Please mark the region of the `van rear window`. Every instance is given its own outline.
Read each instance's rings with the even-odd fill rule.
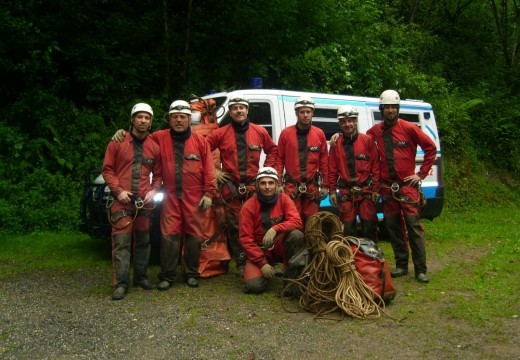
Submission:
[[[410,122],[419,124],[420,122],[419,114],[413,114],[400,112],[398,117]],[[375,123],[378,123],[384,120],[383,119],[381,112],[377,111],[373,111]]]
[[[269,103],[254,102],[250,102],[249,110],[248,115],[249,120],[253,123],[261,126],[265,128],[271,137],[273,137],[272,130],[272,123],[271,108]],[[220,127],[224,126],[230,123],[231,118],[228,112],[224,118],[218,123]]]

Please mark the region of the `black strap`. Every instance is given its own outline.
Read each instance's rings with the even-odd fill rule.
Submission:
[[[220,223],[214,234],[205,242],[205,245],[208,245],[214,242],[226,226],[226,222],[224,221],[222,222],[220,222]]]
[[[173,140],[174,156],[175,173],[176,193],[178,199],[182,201],[182,174],[184,155],[185,142],[180,140]]]
[[[240,178],[240,183],[245,183],[247,179],[247,151],[246,132],[241,132],[235,131],[236,144],[237,152],[237,158],[239,170]]]
[[[131,192],[137,196],[138,192],[139,179],[140,175],[140,171],[142,163],[143,153],[143,142],[134,140],[133,143],[133,159],[131,179]]]
[[[262,204],[260,208],[261,216],[262,227],[264,231],[264,233],[271,228],[271,223],[270,212],[272,205]]]
[[[347,163],[349,174],[349,178],[351,186],[357,186],[357,179],[355,165],[355,161],[354,148],[353,141],[344,138],[344,140],[343,145],[346,156]]]
[[[297,132],[298,146],[299,159],[300,165],[300,171],[302,182],[306,182],[307,172],[306,174],[307,156],[307,134],[309,133],[301,133]]]
[[[398,181],[398,179],[395,168],[394,155],[394,143],[393,139],[392,128],[390,128],[390,129],[383,133],[384,144],[386,156],[386,160],[390,175],[393,181]]]

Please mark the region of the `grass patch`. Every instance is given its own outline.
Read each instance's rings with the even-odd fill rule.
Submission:
[[[73,232],[57,233],[45,232],[43,233],[34,233],[29,235],[17,236],[0,235],[0,280],[21,273],[39,270],[76,270],[82,268],[103,267],[110,266],[110,254],[109,246],[104,240],[92,238],[85,234]]]
[[[440,299],[439,295],[448,296],[449,305],[443,309],[446,316],[464,319],[476,326],[499,325],[504,319],[518,316],[520,285],[518,278],[520,274],[520,230],[517,219],[520,211],[515,207],[482,208],[477,211],[457,213],[446,213],[433,222],[425,222],[426,235],[428,244],[428,256],[432,254],[436,261],[444,265],[435,273],[432,283],[428,285],[426,295],[435,302]]]

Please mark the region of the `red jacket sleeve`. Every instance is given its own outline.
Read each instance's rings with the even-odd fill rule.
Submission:
[[[103,164],[102,171],[102,175],[105,182],[108,186],[112,192],[113,192],[118,196],[125,190],[121,187],[118,176],[116,174],[116,165],[118,154],[118,150],[121,145],[126,143],[126,139],[122,142],[110,141],[107,147]]]
[[[257,228],[260,215],[257,212],[256,196],[254,196],[245,202],[240,211],[239,218],[239,240],[244,250],[247,259],[260,267],[268,263],[264,253],[259,244],[261,244],[261,239],[257,242],[255,239],[255,228]]]
[[[436,146],[434,142],[420,129],[416,126],[410,126],[409,128],[413,130],[410,135],[414,140],[421,148],[424,152],[424,159],[422,164],[417,175],[423,180],[428,174],[435,160],[436,156]]]

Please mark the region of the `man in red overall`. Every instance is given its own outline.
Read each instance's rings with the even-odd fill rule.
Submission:
[[[408,271],[409,250],[406,242],[406,233],[411,250],[415,273],[415,277],[419,282],[428,283],[424,231],[420,218],[420,213],[422,206],[422,193],[420,189],[421,180],[427,176],[434,162],[436,154],[436,147],[434,142],[416,125],[399,118],[400,100],[399,94],[393,90],[385,90],[380,97],[380,108],[384,121],[371,127],[367,132],[376,142],[381,163],[381,191],[385,221],[396,260],[396,269],[391,272],[392,277],[398,277],[406,275]],[[418,144],[424,152],[424,159],[419,171],[415,174],[415,161]],[[403,229],[401,220],[402,218],[407,230]]]
[[[336,145],[331,147],[329,156],[330,196],[331,204],[335,207],[339,207],[340,217],[344,227],[344,234],[348,236],[357,236],[357,224],[356,217],[359,216],[361,224],[361,236],[377,242],[377,226],[378,222],[376,210],[376,205],[380,198],[379,192],[380,188],[380,172],[379,157],[374,140],[368,135],[359,133],[357,128],[358,118],[358,110],[350,105],[342,105],[337,112],[337,117],[344,136],[338,136]],[[339,192],[339,199],[336,192],[337,188]]]
[[[329,191],[328,158],[327,141],[323,130],[311,124],[315,105],[309,97],[303,96],[296,101],[294,108],[297,119],[297,124],[286,128],[281,132],[278,142],[278,158],[275,168],[280,175],[285,169],[284,180],[284,192],[292,198],[304,223],[308,217],[318,212],[320,200],[326,197]]]
[[[112,300],[120,300],[124,298],[130,283],[130,268],[132,233],[134,240],[133,254],[134,266],[134,285],[149,290],[155,288],[147,279],[147,270],[150,252],[149,232],[151,227],[151,211],[153,199],[161,184],[160,151],[156,143],[150,139],[149,132],[153,118],[153,111],[148,104],[138,103],[131,109],[131,131],[125,135],[123,142],[110,142],[107,147],[102,170],[102,175],[106,183],[116,198],[110,208],[110,221],[112,225],[112,258],[114,274],[114,290],[112,294]],[[150,183],[150,173],[154,174]]]
[[[181,240],[183,240],[184,266],[184,279],[189,287],[197,287],[199,275],[199,262],[205,219],[205,211],[210,208],[217,189],[215,173],[215,167],[209,146],[202,135],[191,132],[190,124],[191,118],[191,110],[189,104],[182,100],[176,100],[170,105],[169,116],[170,129],[158,130],[150,136],[160,146],[164,196],[160,221],[161,233],[160,255],[161,271],[158,276],[161,281],[158,285],[158,290],[167,290],[174,281],[181,248]]]
[[[245,202],[240,212],[239,221],[240,240],[246,255],[245,267],[243,277],[243,284],[245,293],[260,293],[265,290],[270,278],[276,275],[276,271],[273,265],[280,262],[284,264],[285,270],[285,277],[291,279],[297,278],[308,263],[309,255],[305,245],[301,219],[292,199],[286,194],[276,192],[279,180],[276,170],[271,167],[263,167],[258,172],[256,180],[258,189],[256,194]],[[283,293],[291,296],[298,295],[295,293]]]
[[[214,131],[206,138],[212,151],[216,149],[220,151],[222,170],[217,169],[217,179],[220,187],[221,197],[226,206],[226,220],[228,229],[228,244],[231,254],[234,258],[238,276],[242,275],[244,267],[245,257],[244,250],[240,244],[238,237],[238,219],[241,206],[256,191],[255,178],[259,168],[262,149],[266,155],[264,166],[274,166],[277,158],[277,146],[273,141],[265,128],[250,122],[248,118],[249,104],[248,100],[240,97],[229,100],[228,105],[231,118],[231,123]]]

